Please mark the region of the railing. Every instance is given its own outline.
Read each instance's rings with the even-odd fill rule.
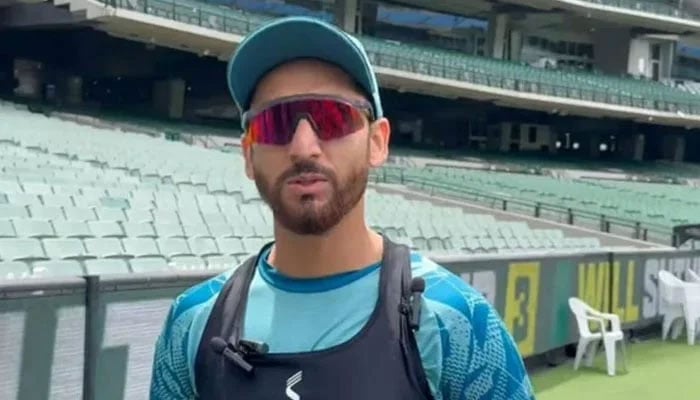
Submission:
[[[598,230],[603,232],[666,245],[673,245],[672,227],[647,223],[634,220],[597,213],[585,210],[542,202],[536,202],[499,196],[491,193],[449,184],[434,180],[424,179],[414,174],[407,174],[403,168],[385,168],[374,171],[372,175],[376,183],[397,183],[410,187],[417,188],[431,195],[439,195],[461,200],[465,200],[494,209],[513,212],[555,222]]]
[[[689,10],[681,6],[682,1],[680,2],[671,1],[666,3],[657,1],[622,0],[621,0],[583,0],[589,3],[615,7],[637,11],[649,12],[650,13],[678,18],[691,20],[700,21],[700,13],[694,10]]]
[[[547,77],[529,79],[525,77],[511,76],[489,72],[487,68],[467,65],[466,61],[477,59],[465,56],[465,65],[447,65],[444,57],[441,62],[412,58],[405,55],[388,52],[382,49],[382,41],[376,38],[359,37],[365,44],[368,54],[375,65],[400,70],[496,88],[565,98],[669,112],[700,115],[700,98],[696,101],[685,101],[664,98],[663,94],[651,97],[646,94],[635,95],[608,88],[582,88],[576,84],[566,85],[551,83]],[[106,5],[137,11],[156,16],[229,33],[244,35],[273,18],[218,6],[213,6],[204,2],[185,4],[176,0],[102,0]],[[582,75],[570,73],[572,78],[579,76],[590,80],[600,79],[593,75]],[[678,95],[685,95],[685,92],[678,91]]]

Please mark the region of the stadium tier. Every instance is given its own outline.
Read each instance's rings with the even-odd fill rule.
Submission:
[[[524,92],[571,99],[661,111],[700,115],[700,98],[685,90],[655,81],[618,77],[594,73],[552,69],[536,68],[523,63],[468,55],[458,52],[365,36],[359,36],[371,60],[376,66],[511,91]],[[177,0],[150,0],[142,2],[134,2],[126,0],[110,0],[105,4],[229,33],[244,35],[273,17],[195,1]]]
[[[700,188],[687,185],[678,185],[590,179],[573,179],[523,173],[506,173],[445,166],[414,167],[408,166],[388,166],[374,175],[377,182],[398,183],[439,195],[446,195],[515,212],[528,214],[551,220],[594,228],[668,245],[672,242],[671,233],[674,226],[698,223],[700,212]],[[603,219],[613,227],[600,226]]]
[[[253,183],[244,176],[240,156],[139,134],[102,129],[53,118],[5,105],[0,110],[3,122],[0,134],[0,277],[49,276],[139,272],[180,269],[218,269],[233,265],[272,238],[271,212],[261,200]],[[526,223],[499,221],[491,215],[466,213],[459,207],[438,207],[425,200],[411,200],[401,196],[369,190],[367,215],[371,225],[396,240],[423,251],[454,254],[497,253],[537,251],[571,251],[602,248],[598,238],[565,237],[560,229],[530,229]]]
[[[587,179],[558,179],[550,176],[503,173],[448,167],[433,167],[415,168],[405,167],[401,172],[393,171],[385,173],[389,180],[401,179],[405,183],[413,182],[438,188],[441,186],[452,192],[460,190],[478,192],[515,201],[525,201],[585,211],[596,215],[623,218],[669,229],[677,225],[697,223],[700,215],[700,189],[686,185],[672,185],[619,181],[609,182]]]

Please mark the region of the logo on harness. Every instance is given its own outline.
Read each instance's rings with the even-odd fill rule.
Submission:
[[[292,400],[299,400],[301,399],[300,395],[293,391],[292,387],[302,381],[302,371],[299,371],[293,375],[289,379],[288,377],[285,393],[287,397]]]

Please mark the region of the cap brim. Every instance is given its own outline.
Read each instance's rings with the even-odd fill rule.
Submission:
[[[288,61],[301,58],[315,58],[334,64],[346,72],[370,95],[374,92],[371,72],[363,52],[348,35],[321,21],[305,17],[291,17],[280,19],[253,33],[241,43],[228,65],[227,78],[230,92],[238,107],[244,112],[249,109],[253,93],[260,79],[273,68]]]

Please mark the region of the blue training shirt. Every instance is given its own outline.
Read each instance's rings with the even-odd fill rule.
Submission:
[[[498,314],[485,298],[460,278],[414,251],[411,258],[413,276],[422,276],[426,282],[420,328],[416,336],[424,369],[435,400],[534,400],[533,389],[517,347]],[[322,278],[299,279],[283,276],[267,263],[266,253],[258,266],[250,288],[244,327],[244,338],[268,343],[270,353],[318,351],[347,341],[357,334],[368,320],[377,302],[379,289],[379,263],[360,270]],[[217,296],[233,269],[186,290],[174,301],[156,345],[150,394],[151,400],[197,400],[194,376],[194,362],[202,334]]]

